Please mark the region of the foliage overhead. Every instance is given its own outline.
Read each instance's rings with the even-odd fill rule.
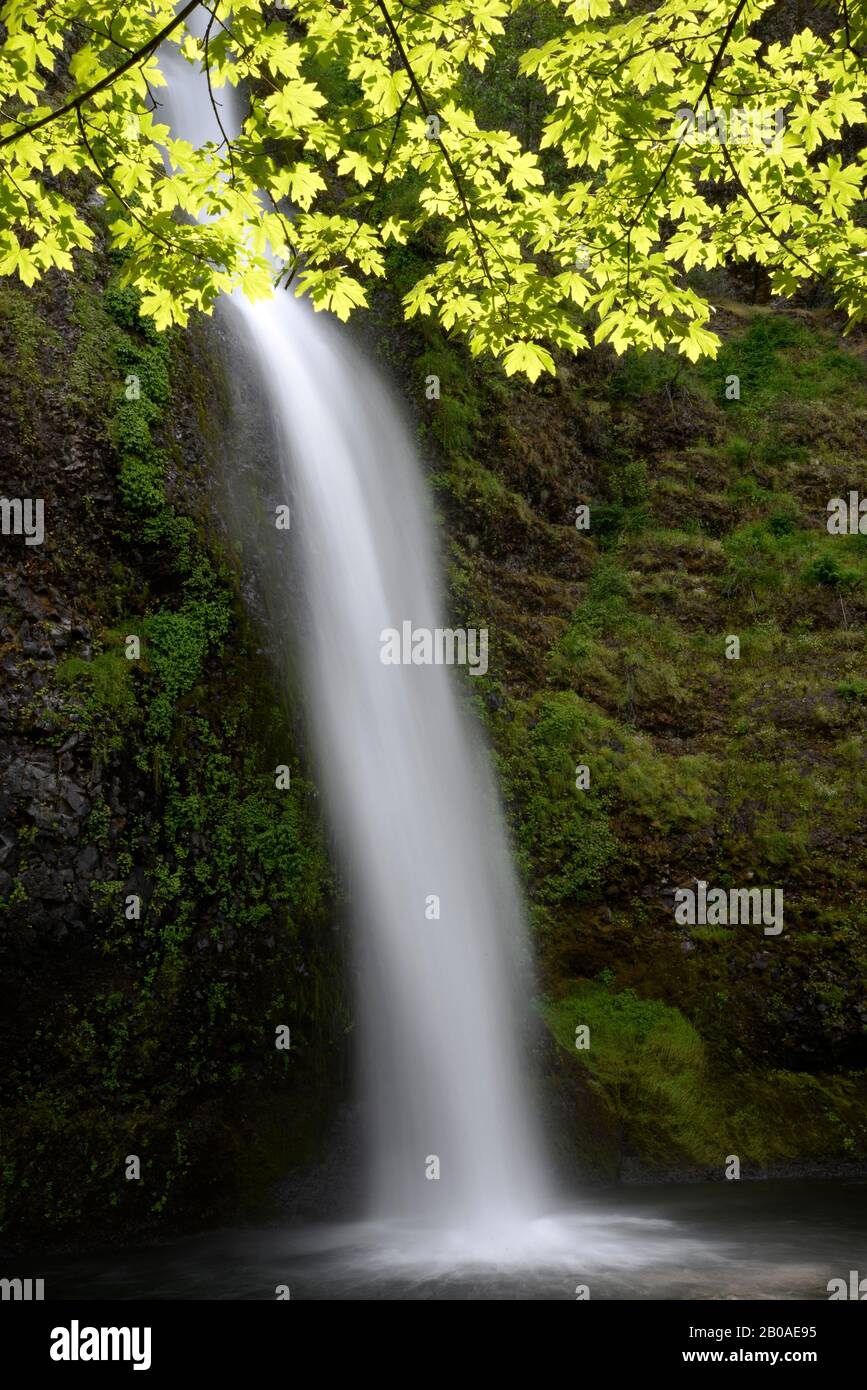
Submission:
[[[822,280],[852,322],[867,311],[867,232],[861,214],[867,11],[864,0],[807,8],[814,27],[796,28],[775,0],[364,0],[301,0],[281,6],[250,0],[173,4],[171,0],[5,0],[0,14],[0,273],[31,283],[51,267],[73,270],[73,251],[91,248],[96,232],[77,177],[87,170],[106,205],[113,243],[124,255],[123,274],[159,327],[180,322],[238,284],[253,298],[286,284],[343,318],[364,302],[393,242],[418,247],[417,277],[403,300],[406,316],[433,315],[478,353],[493,352],[510,373],[554,370],[551,352],[608,340],[617,351],[672,344],[693,360],[718,346],[697,272],[740,261],[768,267],[773,292],[789,296],[808,280]],[[222,136],[197,149],[169,132],[159,52],[177,42],[189,63],[205,68]],[[537,94],[541,120],[529,134],[484,127],[472,69],[483,71],[519,27],[526,35],[514,81]],[[232,127],[226,90],[243,85],[247,115],[239,132]]]

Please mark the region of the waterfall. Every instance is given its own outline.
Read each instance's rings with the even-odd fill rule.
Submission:
[[[479,730],[463,708],[475,678],[440,664],[384,664],[383,632],[445,628],[434,546],[434,521],[423,487],[412,438],[389,391],[343,332],[286,291],[253,305],[238,294],[231,297],[235,352],[249,352],[258,369],[277,447],[281,501],[291,505],[291,527],[278,535],[296,558],[309,611],[299,649],[313,748],[350,898],[358,956],[358,1031],[364,1107],[369,1125],[370,1214],[416,1221],[433,1228],[504,1235],[539,1215],[546,1202],[541,1149],[524,1074],[522,1037],[530,987],[525,923],[501,810]],[[170,86],[168,117],[174,133],[198,145],[217,137],[204,77],[171,50],[161,58]],[[276,594],[271,608],[287,626],[296,621],[289,594]],[[223,125],[236,126],[223,88]]]

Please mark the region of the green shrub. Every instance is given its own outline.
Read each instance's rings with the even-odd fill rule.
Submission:
[[[856,571],[842,569],[836,556],[825,554],[814,559],[804,570],[803,577],[807,582],[841,588],[851,588],[859,583],[860,577]]]
[[[626,507],[640,507],[648,500],[649,492],[647,465],[643,458],[628,461],[616,477],[615,486],[621,500]]]
[[[161,455],[155,452],[145,459],[135,455],[123,456],[118,477],[118,490],[123,505],[132,516],[141,520],[160,516],[166,506],[166,497],[164,485],[164,467]]]
[[[858,702],[867,702],[867,681],[857,677],[850,677],[836,684],[836,693],[847,701]]]
[[[113,281],[105,290],[103,296],[104,307],[116,324],[127,331],[140,331],[146,336],[154,337],[155,332],[152,325],[140,318],[141,293],[132,286],[125,286]]]
[[[636,400],[659,392],[672,382],[682,369],[682,364],[675,356],[656,351],[643,352],[630,348],[618,360],[611,378],[610,393],[613,399]]]

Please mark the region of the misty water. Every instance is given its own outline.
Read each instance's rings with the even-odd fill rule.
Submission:
[[[628,1186],[583,1196],[576,1210],[529,1226],[525,1243],[502,1248],[489,1257],[445,1240],[438,1250],[429,1239],[412,1245],[406,1227],[381,1222],[280,1225],[214,1233],[136,1251],[56,1261],[46,1270],[48,1299],[206,1299],[275,1300],[279,1286],[286,1286],[293,1300],[574,1300],[579,1284],[588,1287],[590,1301],[619,1299],[826,1300],[828,1281],[864,1267],[867,1248],[867,1184],[851,1181],[796,1181],[748,1181],[652,1188]]]
[[[381,633],[410,623],[432,632],[443,625],[432,548],[432,520],[423,501],[412,443],[386,391],[356,352],[331,326],[287,295],[261,305],[238,304],[274,413],[285,498],[294,498],[292,540],[313,614],[299,651],[328,816],[339,844],[359,967],[358,1009],[361,1080],[370,1122],[371,1209],[385,1216],[419,1217],[489,1240],[542,1213],[547,1199],[542,1158],[520,1060],[520,1001],[531,993],[519,985],[526,941],[520,901],[495,792],[446,666],[383,665]],[[427,1176],[436,1160],[441,1178]],[[291,629],[291,610],[279,627]]]

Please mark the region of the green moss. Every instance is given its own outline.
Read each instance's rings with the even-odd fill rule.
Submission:
[[[756,1168],[785,1159],[836,1154],[840,1157],[867,1152],[867,1129],[861,1109],[867,1077],[812,1076],[778,1070],[762,1073],[721,1074],[713,1068],[700,1034],[681,1012],[657,999],[639,998],[632,989],[614,992],[604,983],[583,982],[568,998],[545,1004],[543,1013],[559,1045],[584,1065],[603,1091],[624,1132],[627,1146],[652,1163],[710,1165],[722,1172],[729,1154],[737,1154],[743,1164]],[[589,1050],[576,1051],[576,1028],[589,1026]]]
[[[463,545],[457,572],[461,611],[492,612],[497,624],[495,675],[485,710],[528,892],[543,979],[552,995],[573,998],[580,979],[617,960],[621,984],[678,1012],[701,1041],[703,1068],[686,1066],[674,1091],[658,1087],[651,1056],[622,1116],[632,1152],[665,1164],[712,1162],[736,1120],[743,1149],[757,1162],[864,1151],[853,1108],[865,1089],[857,1071],[867,957],[862,889],[867,785],[856,775],[867,716],[863,689],[866,538],[827,535],[826,504],[858,479],[867,406],[864,372],[855,357],[805,321],[757,325],[731,330],[722,362],[695,369],[655,355],[611,361],[594,356],[563,373],[580,397],[582,458],[546,459],[535,476],[566,519],[579,468],[583,493],[594,498],[591,529],[571,552],[562,528],[551,546],[538,511],[510,534],[506,559],[488,545],[470,489],[459,495],[458,528],[482,537],[479,551]],[[662,891],[698,876],[725,887],[754,883],[785,889],[784,948],[742,931],[697,927],[683,940]],[[504,406],[517,461],[484,459],[507,489],[564,407],[559,399],[547,414],[536,396],[524,419]],[[592,1073],[603,1106],[622,1092],[620,1044],[612,1042],[612,1063]],[[725,403],[722,386],[727,373],[742,375],[741,402]],[[777,1142],[766,1119],[778,1091],[781,1134]],[[740,638],[740,660],[725,659],[729,634]],[[575,787],[577,766],[589,767],[589,789]],[[845,1145],[828,1116],[845,1116]],[[706,1087],[709,1113],[695,1119]]]
[[[856,677],[839,682],[836,687],[837,694],[847,701],[867,702],[867,681]]]
[[[37,294],[29,293],[19,286],[6,282],[0,288],[0,330],[5,348],[0,355],[0,384],[17,423],[18,443],[22,450],[33,448],[37,444],[39,423],[45,410],[46,389],[56,381],[63,343],[56,329],[44,319],[39,310],[43,289]]]
[[[858,358],[842,350],[830,334],[821,333],[806,323],[779,314],[761,313],[753,319],[744,333],[724,344],[716,359],[702,364],[701,374],[712,387],[716,400],[725,401],[724,385],[727,377],[735,374],[740,378],[741,400],[729,404],[734,412],[760,407],[784,397],[807,399],[833,398],[846,392],[854,386],[867,384],[867,369]]]
[[[523,502],[508,491],[494,472],[473,460],[459,454],[451,459],[449,470],[432,474],[431,482],[439,490],[446,493],[459,502],[472,507],[484,517],[516,515],[521,518],[526,512]]]
[[[603,984],[587,982],[568,998],[545,1006],[545,1017],[560,1046],[577,1055],[612,1098],[618,1119],[638,1141],[640,1151],[652,1160],[670,1159],[677,1154],[707,1161],[722,1161],[716,1136],[721,1132],[721,1119],[709,1094],[707,1059],[701,1039],[687,1019],[661,1001],[640,999],[632,990],[613,992]],[[589,1050],[576,1052],[576,1027],[589,1026]]]
[[[576,710],[554,699],[532,709],[535,716],[518,725],[513,718],[508,727],[510,742],[508,761],[501,757],[506,789],[516,822],[520,857],[539,903],[548,906],[580,896],[600,882],[604,869],[616,854],[617,844],[610,825],[605,799],[596,790],[577,792],[575,767],[584,751],[576,729]]]
[[[101,421],[109,418],[113,407],[115,359],[122,337],[111,317],[106,313],[104,297],[94,294],[92,286],[77,278],[69,280],[69,291],[75,332],[73,349],[67,368],[66,399],[67,408],[73,417],[95,413]]]
[[[58,687],[80,690],[83,695],[82,710],[86,730],[104,754],[122,747],[124,731],[139,716],[132,676],[133,665],[126,657],[121,633],[107,633],[104,639],[114,644],[106,651],[100,652],[90,661],[71,656],[58,665],[53,676]]]
[[[609,390],[614,400],[626,399],[633,400],[656,394],[672,384],[683,371],[683,360],[674,353],[644,352],[630,349],[616,362],[611,378]]]
[[[628,629],[634,629],[641,620],[630,607],[627,601],[630,590],[629,581],[616,562],[603,557],[597,564],[589,580],[586,595],[563,636],[550,655],[552,675],[564,675],[570,668],[579,666],[590,658],[601,643],[614,633],[622,634]]]

